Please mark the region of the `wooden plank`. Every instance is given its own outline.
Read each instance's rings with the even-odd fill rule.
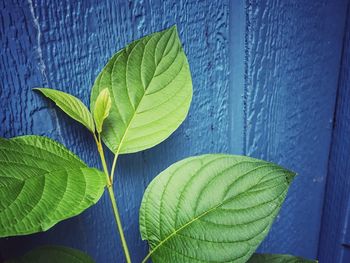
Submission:
[[[22,4],[21,1],[10,0],[1,2],[3,7],[0,13],[0,20],[12,25],[3,24],[2,35],[7,39],[2,39],[1,68],[2,83],[1,94],[3,121],[0,135],[6,137],[26,133],[44,134],[58,139],[70,148],[91,165],[99,165],[95,148],[89,134],[83,128],[67,118],[50,103],[31,92],[30,87],[43,85],[63,90],[79,97],[85,102],[89,102],[89,93],[94,79],[112,54],[129,42],[147,34],[163,29],[176,23],[189,60],[193,78],[194,96],[189,116],[179,130],[165,142],[150,150],[140,153],[121,157],[117,175],[116,190],[123,221],[133,260],[139,263],[147,251],[146,243],[141,241],[138,226],[138,211],[144,189],[155,175],[174,162],[188,156],[210,152],[228,152],[230,146],[229,139],[230,115],[228,111],[229,88],[228,1],[153,1],[95,0],[57,1],[35,0]],[[15,255],[39,244],[63,244],[87,251],[99,262],[123,262],[123,257],[110,207],[106,195],[100,203],[80,216],[57,225],[54,229],[39,235],[9,239],[2,242],[1,249],[7,257]],[[40,112],[34,116],[36,124],[29,124],[32,118],[31,111]],[[26,74],[22,75],[18,68],[18,64]],[[13,55],[17,61],[12,63]],[[111,163],[111,154],[107,158]]]
[[[312,258],[316,258],[319,235],[321,214],[331,135],[337,83],[345,21],[347,1],[340,0],[304,1],[285,1],[273,0],[255,1],[248,1],[247,40],[248,46],[246,90],[246,139],[245,144],[246,154],[279,163],[297,172],[299,176],[295,179],[283,208],[266,240],[261,246],[262,251],[289,253]]]
[[[348,7],[348,17],[346,33],[343,50],[341,73],[339,79],[339,87],[337,100],[337,104],[332,142],[332,146],[328,170],[327,185],[325,196],[323,219],[320,239],[319,256],[320,262],[337,262],[342,263],[350,262],[350,223],[349,219],[350,213],[350,197],[349,195],[350,183],[350,93],[350,10]]]

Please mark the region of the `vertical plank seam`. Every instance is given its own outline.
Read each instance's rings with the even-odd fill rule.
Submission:
[[[230,71],[229,78],[229,97],[228,101],[229,121],[229,152],[240,154],[245,154],[246,136],[245,132],[246,122],[246,105],[245,100],[247,91],[246,88],[247,54],[247,26],[246,21],[247,17],[246,12],[246,6],[245,1],[229,1],[229,43],[230,47],[229,52],[229,67]]]
[[[245,54],[244,61],[245,59],[244,65],[245,69],[244,70],[244,90],[243,99],[244,109],[243,107],[244,113],[244,125],[243,130],[244,128],[243,137],[244,142],[243,149],[243,154],[246,155],[247,153],[247,138],[248,116],[248,111],[247,107],[248,93],[249,77],[248,79],[249,73],[248,75],[249,67],[249,57],[251,50],[249,44],[249,35],[251,31],[251,10],[250,8],[251,4],[250,0],[246,0],[245,3],[245,17],[246,21],[245,28]]]
[[[346,15],[343,31],[343,35],[341,55],[340,62],[338,68],[338,76],[337,80],[335,104],[334,104],[332,120],[332,126],[331,137],[329,141],[329,150],[328,154],[326,172],[326,176],[325,193],[323,197],[323,204],[321,217],[321,221],[319,233],[320,233],[319,237],[318,244],[317,258],[319,258],[324,245],[322,241],[324,237],[323,233],[325,217],[329,216],[326,210],[326,200],[328,195],[330,195],[328,187],[328,182],[332,179],[330,176],[331,155],[334,147],[333,143],[334,139],[337,119],[337,115],[338,111],[337,106],[339,102],[339,99],[342,81],[341,82],[342,76],[342,70],[344,59],[346,55],[347,37],[347,32],[349,21],[349,17],[350,16]],[[348,0],[346,11],[346,14],[349,14],[350,10],[350,1]],[[344,222],[341,223],[344,224]]]

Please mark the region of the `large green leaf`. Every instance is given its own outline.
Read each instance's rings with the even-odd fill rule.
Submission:
[[[105,122],[102,137],[106,145],[115,153],[130,153],[140,151],[154,146],[164,140],[174,132],[184,120],[188,112],[192,96],[192,81],[186,56],[182,48],[175,26],[167,30],[147,36],[132,43],[114,55],[99,75],[94,84],[91,95],[91,111],[93,111],[97,97],[101,90],[108,88],[112,99],[112,106],[110,114]]]
[[[78,250],[66,247],[58,246],[45,246],[34,249],[23,256],[19,258],[11,260],[6,261],[5,263],[49,263],[47,262],[54,263],[94,263],[95,261],[88,255]]]
[[[56,105],[64,111],[68,115],[75,120],[82,124],[91,131],[94,132],[95,130],[94,122],[91,114],[85,105],[77,98],[67,93],[57,90],[46,88],[36,88],[33,90],[38,90],[44,95],[54,101]]]
[[[62,220],[77,215],[98,201],[104,191],[105,181],[104,174],[96,169],[89,168],[76,156],[61,145],[47,138],[38,136],[24,136],[8,140],[0,138],[0,237],[28,234],[46,230]]]
[[[289,185],[295,174],[274,164],[244,156],[220,155],[214,154],[189,158],[181,161],[171,166],[155,178],[148,187],[144,195],[140,211],[140,228],[143,240],[148,240],[151,256],[154,263],[175,262],[246,262],[266,235],[285,198]]]
[[[248,263],[312,263],[319,262],[316,260],[311,260],[299,257],[297,257],[290,255],[270,254],[260,254],[256,253],[249,259]]]

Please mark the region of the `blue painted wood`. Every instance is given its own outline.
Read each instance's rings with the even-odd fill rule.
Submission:
[[[331,153],[329,162],[326,193],[325,199],[319,250],[319,256],[320,262],[336,262],[343,263],[350,262],[350,197],[349,193],[350,185],[350,109],[350,21],[349,17],[350,13],[350,8],[348,8],[348,17],[346,33],[344,42],[341,73],[339,77],[339,86],[336,113],[335,118]]]
[[[130,41],[176,23],[188,57],[193,77],[194,97],[189,116],[183,125],[168,140],[151,150],[121,157],[118,169],[118,178],[115,187],[133,259],[138,263],[146,253],[147,246],[140,238],[138,226],[138,210],[144,189],[153,177],[170,164],[187,156],[210,152],[227,152],[242,153],[277,162],[295,170],[300,175],[293,185],[288,199],[268,238],[261,247],[262,251],[291,253],[309,257],[316,257],[327,165],[345,16],[346,0],[298,1],[287,0],[237,1],[178,1],[74,0],[55,1],[51,0],[0,0],[0,32],[1,37],[0,60],[0,103],[1,136],[8,137],[31,133],[46,135],[58,140],[74,151],[90,165],[99,166],[95,148],[89,134],[82,127],[66,117],[49,102],[31,92],[32,87],[45,85],[69,92],[88,102],[90,89],[95,78],[111,55]],[[107,195],[98,204],[79,216],[59,224],[48,232],[34,235],[0,240],[0,250],[7,258],[41,244],[62,244],[85,250],[99,262],[124,262]]]
[[[252,0],[248,2],[247,27],[247,56],[245,102],[246,108],[245,154],[276,162],[299,173],[290,190],[286,201],[270,233],[261,247],[261,251],[269,252],[290,253],[315,259],[317,254],[324,190],[332,128],[332,123],[345,22],[347,1],[341,0],[300,1],[290,0],[268,0],[258,1]]]

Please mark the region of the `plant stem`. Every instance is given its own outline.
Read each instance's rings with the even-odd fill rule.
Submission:
[[[131,263],[131,261],[129,252],[127,244],[125,238],[124,233],[121,222],[115,196],[114,194],[113,187],[112,185],[107,186],[112,206],[115,218],[118,228],[122,245],[127,263]]]
[[[106,162],[100,136],[101,135],[99,135],[98,139],[94,133],[94,139],[95,139],[100,156],[104,172],[106,176],[107,186],[108,191],[110,199],[112,206],[113,212],[118,229],[119,234],[122,245],[127,263],[131,263],[131,260],[129,251],[125,237],[118,209],[115,195],[113,190],[113,186],[111,178],[109,175],[109,173]],[[114,163],[113,164],[112,170],[114,173],[115,162],[116,164],[116,158]]]
[[[108,186],[112,185],[111,184],[111,182],[108,169],[107,166],[104,154],[102,143],[101,144],[100,137],[98,140],[96,139],[98,151],[100,155],[100,157],[102,164],[104,172],[106,176],[107,187]]]
[[[111,180],[112,185],[114,180],[114,175],[116,167],[118,156],[118,154],[119,153],[115,154],[112,166],[111,173],[111,178],[110,176]]]

